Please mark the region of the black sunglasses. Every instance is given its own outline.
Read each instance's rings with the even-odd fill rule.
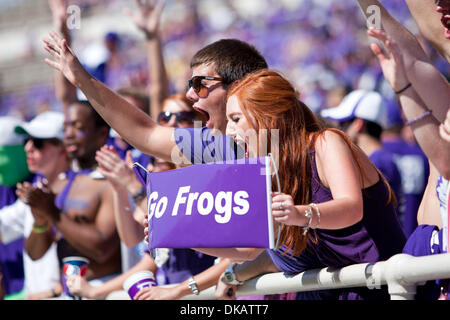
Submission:
[[[183,122],[192,122],[195,120],[196,116],[195,112],[189,111],[182,111],[180,112],[175,113],[167,112],[162,112],[158,115],[157,119],[159,123],[167,123],[171,121],[172,116],[175,116],[176,122],[180,123]]]
[[[195,76],[188,80],[188,89],[192,87],[200,98],[204,98],[207,96],[209,88],[205,86],[202,84],[202,80],[213,80],[222,81],[222,78],[218,77],[206,76]]]
[[[27,142],[31,140],[33,144],[34,147],[39,150],[43,149],[46,142],[47,142],[54,145],[58,145],[62,144],[61,140],[60,140],[56,138],[47,138],[45,139],[41,138],[37,138],[29,136],[26,140],[25,143],[26,144]]]

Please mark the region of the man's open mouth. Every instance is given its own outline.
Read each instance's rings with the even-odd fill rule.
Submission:
[[[445,29],[445,35],[447,39],[450,39],[450,12],[446,12],[445,15],[444,13],[441,19],[441,22]]]
[[[206,127],[210,128],[210,127],[212,124],[211,118],[209,113],[206,111],[196,106],[193,106],[194,110],[195,110],[201,114],[202,115],[205,122]]]

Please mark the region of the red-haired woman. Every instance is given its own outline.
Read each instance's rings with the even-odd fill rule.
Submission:
[[[217,298],[234,299],[236,284],[264,273],[281,271],[293,274],[310,269],[329,267],[338,268],[353,264],[385,260],[401,251],[405,243],[405,238],[394,209],[394,198],[390,186],[364,153],[340,130],[323,128],[311,110],[299,100],[295,89],[282,75],[270,70],[263,70],[249,75],[235,84],[228,92],[227,111],[227,135],[234,137],[236,143],[245,144],[247,157],[258,157],[258,144],[250,144],[248,130],[268,129],[268,150],[277,150],[275,153],[282,193],[273,193],[272,208],[275,223],[281,223],[281,246],[277,251],[265,250],[255,260],[233,265],[224,273],[228,276],[220,278],[216,293]],[[370,290],[363,288],[298,293],[298,299],[353,299],[388,298],[387,290]],[[270,146],[270,129],[278,129],[279,146]],[[273,186],[278,185],[273,177]]]

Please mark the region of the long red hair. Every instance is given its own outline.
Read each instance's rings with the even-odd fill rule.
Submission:
[[[265,69],[250,74],[233,84],[228,92],[228,97],[235,95],[238,99],[242,111],[251,124],[257,132],[262,129],[267,129],[267,149],[272,151],[271,140],[271,129],[278,129],[279,138],[278,155],[278,171],[282,192],[291,195],[296,205],[303,205],[311,203],[311,183],[312,177],[311,168],[310,151],[314,149],[315,141],[327,130],[333,131],[341,136],[349,147],[360,173],[362,183],[364,175],[357,157],[357,147],[346,134],[339,130],[323,127],[314,114],[305,104],[298,99],[297,92],[288,80],[275,71]],[[283,224],[280,242],[286,246],[285,253],[292,248],[292,254],[298,255],[305,249],[307,237],[303,235],[303,228],[298,226],[288,226]],[[272,186],[276,186],[276,180],[272,176]]]

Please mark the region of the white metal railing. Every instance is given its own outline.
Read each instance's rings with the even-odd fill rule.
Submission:
[[[423,284],[429,280],[446,279],[450,278],[450,254],[445,253],[430,256],[416,257],[405,254],[398,254],[385,261],[357,264],[334,270],[328,268],[309,270],[290,277],[281,272],[262,275],[247,281],[237,289],[236,296],[249,296],[318,290],[357,287],[367,287],[375,290],[382,285],[387,285],[392,300],[414,300],[417,285]],[[185,300],[207,300],[214,299],[215,288],[212,287],[202,291],[199,295],[189,295],[181,298]],[[115,292],[106,299],[129,299],[125,292]]]

